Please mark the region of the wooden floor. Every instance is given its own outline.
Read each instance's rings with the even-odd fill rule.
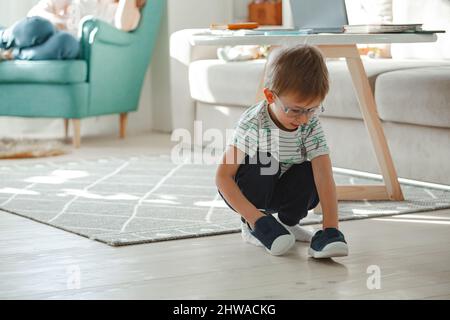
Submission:
[[[308,258],[306,244],[299,244],[285,257],[271,257],[264,250],[242,242],[239,234],[171,241],[115,248],[48,226],[4,212],[0,212],[0,298],[7,299],[258,299],[450,299],[450,210],[437,211],[387,218],[341,222],[341,228],[349,241],[350,253],[348,257],[322,261]],[[103,141],[104,152],[99,151],[98,141],[85,141],[81,150],[66,158],[118,152],[104,146],[111,142]],[[119,152],[139,151],[138,145],[167,140],[167,136],[130,139]],[[366,273],[374,266],[380,270],[380,289],[367,287],[368,277],[374,278],[374,273]]]

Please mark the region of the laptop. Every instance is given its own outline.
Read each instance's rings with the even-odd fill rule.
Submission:
[[[291,9],[293,17],[294,26],[299,29],[312,29],[312,33],[344,33],[343,26],[348,24],[348,18],[346,9],[345,0],[290,0]]]

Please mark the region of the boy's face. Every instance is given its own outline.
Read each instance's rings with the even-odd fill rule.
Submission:
[[[270,90],[266,88],[264,91],[265,96],[269,104],[271,104],[271,110],[277,121],[282,125],[282,129],[295,130],[300,126],[308,123],[310,119],[316,112],[320,111],[322,100],[318,98],[308,102],[298,100],[297,95],[287,94],[278,96]]]

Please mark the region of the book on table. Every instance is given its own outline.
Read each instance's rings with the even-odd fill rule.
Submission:
[[[344,25],[344,33],[390,33],[419,32],[423,31],[422,28],[422,24],[362,24],[358,25]]]

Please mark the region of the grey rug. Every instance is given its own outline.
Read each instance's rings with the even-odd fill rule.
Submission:
[[[214,184],[215,165],[173,164],[168,156],[148,156],[109,158],[71,162],[43,161],[37,164],[16,163],[12,165],[0,165],[0,209],[114,246],[119,246],[167,240],[239,232],[240,220],[232,210],[228,209],[218,194]],[[340,220],[360,219],[450,208],[450,190],[446,189],[428,188],[402,184],[402,188],[407,201],[401,202],[378,201],[346,202],[339,202]],[[380,180],[335,173],[336,184],[379,184]],[[311,212],[301,223],[310,224],[321,222],[321,216]]]

